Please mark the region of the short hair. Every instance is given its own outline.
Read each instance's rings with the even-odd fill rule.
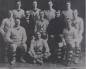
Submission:
[[[78,13],[78,10],[76,9],[73,11]]]
[[[34,0],[33,3],[38,3],[36,2],[38,1]]]
[[[34,36],[41,35],[41,33],[39,32],[35,32]]]
[[[13,14],[12,10],[8,10],[7,13],[7,17],[10,17],[11,14]]]
[[[66,3],[70,3],[71,5],[71,0],[66,0]]]
[[[41,10],[39,13],[39,14],[43,13],[44,15],[44,11]]]
[[[52,0],[49,0],[48,3],[52,3],[53,4]]]
[[[17,0],[16,2],[21,2],[21,0]]]
[[[56,12],[61,12],[61,10],[57,10]]]

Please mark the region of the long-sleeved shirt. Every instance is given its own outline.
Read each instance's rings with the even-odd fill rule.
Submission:
[[[20,19],[24,17],[25,17],[25,13],[23,9],[17,10],[18,9],[14,9],[13,12],[14,19],[15,18],[19,18]]]
[[[44,39],[40,39],[38,40],[34,39],[31,41],[30,50],[34,55],[39,53],[43,53],[48,52],[49,54],[49,49],[47,41],[43,40]]]
[[[71,29],[64,29],[63,32],[63,36],[66,42],[67,43],[74,42],[76,40],[77,32],[75,28],[71,27]]]
[[[36,21],[35,30],[35,32],[47,32],[47,28],[49,23],[48,20],[44,19],[43,21],[40,20]]]
[[[6,39],[7,43],[10,43],[13,44],[11,43],[18,44],[26,43],[27,39],[27,37],[26,32],[24,28],[20,26],[20,27],[10,29],[7,33],[6,35]]]
[[[7,31],[15,25],[14,19],[12,18],[5,18],[5,20],[4,18],[0,27],[0,32],[1,30],[2,35],[5,35]]]
[[[78,19],[74,19],[73,24],[73,28],[74,26],[76,30],[77,29],[78,34],[82,35],[84,31],[83,19],[79,17],[76,18]]]
[[[37,8],[36,10],[32,9],[34,10],[30,10],[30,15],[34,21],[38,20],[39,18],[39,13],[41,10]]]

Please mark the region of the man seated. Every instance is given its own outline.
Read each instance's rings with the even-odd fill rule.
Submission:
[[[27,49],[27,47],[26,42],[27,38],[25,29],[21,26],[20,25],[20,19],[16,19],[15,22],[15,26],[8,31],[6,35],[6,41],[8,45],[8,62],[9,60],[10,64],[14,64],[16,60],[16,53],[17,49],[21,51],[20,52],[18,55],[20,55],[20,60],[21,62],[25,62],[24,57],[25,52]]]
[[[35,37],[36,38],[32,39],[29,52],[30,56],[33,57],[33,62],[36,63],[43,64],[43,59],[47,59],[50,55],[50,53],[48,45],[46,41],[42,39],[41,40],[41,35],[38,31],[35,35]]]

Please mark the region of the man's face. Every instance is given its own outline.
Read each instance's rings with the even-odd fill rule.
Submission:
[[[33,5],[34,8],[37,7],[37,2],[35,1],[34,0]]]
[[[56,12],[56,17],[60,17],[61,13],[60,14],[60,10]]]
[[[26,11],[26,16],[30,16],[30,11]]]
[[[71,23],[71,19],[69,18],[67,18],[67,23]]]
[[[49,7],[52,7],[53,5],[54,4],[50,1],[51,2],[48,2]]]
[[[44,16],[44,12],[40,12],[40,18],[43,18]]]
[[[37,39],[40,39],[41,38],[41,34],[38,32],[39,33],[35,33],[37,34],[35,35]]]
[[[74,10],[74,17],[77,17],[78,15],[78,11],[76,10]]]
[[[67,2],[66,5],[67,8],[71,8],[71,3],[69,2]]]
[[[8,17],[12,17],[13,15],[12,11],[10,10],[9,9]]]
[[[17,3],[17,7],[21,7],[21,2],[19,0]]]
[[[15,24],[16,26],[20,26],[20,19],[15,19]]]

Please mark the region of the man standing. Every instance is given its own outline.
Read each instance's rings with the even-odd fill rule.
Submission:
[[[51,0],[48,2],[49,10],[47,10],[45,11],[45,15],[46,19],[50,20],[49,21],[55,18],[55,12],[56,12],[53,8],[53,4]]]
[[[58,10],[55,15],[56,15],[55,18],[56,19],[52,19],[49,24],[47,29],[48,37],[48,44],[49,44],[52,55],[52,57],[55,56],[56,56],[55,53],[56,49],[58,45],[57,44],[60,40],[60,36],[58,35],[62,34],[62,32],[65,26],[64,23],[65,25],[64,21],[64,17],[61,15],[61,11],[59,10]],[[53,58],[51,58],[51,59],[52,59]]]
[[[69,19],[67,19],[67,25],[66,23],[67,27],[63,30],[63,37],[66,43],[67,48],[66,49],[66,55],[65,53],[66,58],[65,58],[67,65],[70,65],[72,63],[73,59],[73,58],[75,47],[76,33],[77,30],[73,27],[72,26],[72,21]]]
[[[25,13],[23,9],[21,9],[21,1],[19,0],[17,2],[17,8],[13,10],[13,14],[14,18],[16,18],[20,19],[24,17],[25,17]]]
[[[66,19],[67,18],[73,19],[73,10],[71,9],[71,5],[70,1],[67,1],[66,4],[66,10],[65,10],[62,12]]]
[[[0,35],[1,39],[0,37],[1,41],[0,40],[1,48],[1,52],[3,52],[1,55],[3,54],[2,59],[3,57],[4,61],[8,61],[5,59],[7,58],[6,54],[6,50],[7,46],[6,48],[6,42],[5,37],[9,29],[13,28],[15,24],[13,17],[13,14],[11,10],[10,11],[9,9],[7,18],[4,18],[0,26]]]
[[[76,41],[75,41],[76,50],[75,51],[76,51],[76,55],[75,54],[76,57],[74,61],[75,63],[78,63],[80,59],[79,58],[80,58],[80,53],[81,53],[81,42],[83,38],[83,32],[84,32],[84,25],[83,25],[83,19],[81,17],[78,16],[78,11],[76,9],[74,10],[74,20],[73,20],[73,27],[77,30],[77,34],[76,34]],[[76,55],[77,55],[77,56]]]
[[[14,64],[16,60],[16,51],[19,50],[19,54],[17,55],[20,55],[20,60],[21,62],[25,62],[24,57],[26,50],[27,52],[27,47],[26,42],[27,38],[25,30],[21,25],[20,27],[20,19],[16,19],[15,22],[15,26],[8,31],[6,35],[6,39],[5,37],[8,47],[8,60],[10,64]]]
[[[46,39],[47,37],[47,28],[49,23],[48,20],[47,21],[44,17],[44,12],[42,11],[38,14],[40,14],[40,20],[38,20],[36,21],[35,30],[34,28],[35,32],[40,32],[42,36],[42,37]]]
[[[36,21],[39,20],[40,16],[39,15],[40,9],[37,7],[38,5],[37,1],[33,1],[33,7],[31,11],[30,9],[30,15],[29,20],[30,18],[29,23],[29,24],[31,28],[31,34],[33,35],[34,34],[35,24],[36,26]]]
[[[8,17],[4,19],[3,19],[2,23],[0,27],[0,32],[4,38],[5,35],[9,29],[14,27],[15,23],[13,16],[13,14],[11,10],[9,10],[8,15]]]
[[[33,1],[33,7],[31,11],[29,12],[31,12],[31,16],[34,21],[38,20],[39,18],[39,13],[41,10],[37,7],[38,5],[37,1]]]
[[[33,62],[36,63],[38,63],[43,64],[43,60],[48,58],[50,55],[49,47],[48,46],[47,41],[46,41],[41,38],[41,35],[38,31],[35,35],[35,38],[31,40],[31,44],[29,52],[30,56],[33,58]]]

